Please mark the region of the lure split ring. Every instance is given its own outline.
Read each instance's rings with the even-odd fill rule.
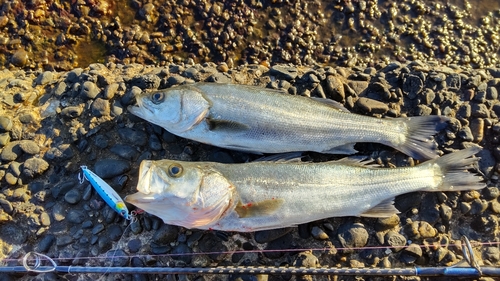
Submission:
[[[82,174],[78,174],[78,178],[81,184],[86,180],[89,181],[94,188],[97,192],[109,206],[127,220],[131,220],[133,218],[133,214],[129,212],[123,200],[115,190],[101,178],[85,166],[81,166]]]

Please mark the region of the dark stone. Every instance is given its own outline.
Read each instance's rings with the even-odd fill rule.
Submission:
[[[364,227],[361,223],[347,223],[340,226],[338,230],[338,238],[340,242],[344,248],[356,248],[365,246],[368,240],[368,233]]]
[[[289,233],[294,229],[292,228],[282,228],[280,229],[276,229],[260,231],[255,232],[254,237],[255,241],[258,243],[265,243],[270,242],[284,236]]]
[[[152,74],[146,74],[148,75],[143,75],[137,76],[131,79],[129,83],[133,86],[137,86],[143,90],[150,89],[156,89],[160,86],[161,78],[156,75]]]
[[[120,128],[119,130],[118,128],[118,133],[121,139],[126,143],[133,145],[143,146],[147,144],[148,137],[146,133],[143,131],[138,130],[130,128]]]
[[[47,234],[41,239],[39,241],[37,245],[37,252],[45,253],[49,251],[50,247],[53,245],[56,240],[56,237],[52,234]]]
[[[152,241],[160,245],[165,245],[169,244],[177,239],[178,231],[178,227],[176,226],[171,225],[167,224],[163,224],[155,233],[152,238]]]
[[[119,225],[115,224],[113,224],[108,227],[107,234],[108,238],[112,240],[113,241],[117,241],[121,238],[123,234],[123,230],[122,229]]]
[[[95,225],[92,230],[92,234],[95,235],[103,231],[104,229],[104,225],[100,223],[96,225]]]
[[[70,144],[60,144],[55,147],[51,147],[45,154],[45,158],[49,160],[63,161],[66,160],[71,159],[74,155],[73,149],[72,148]]]
[[[77,204],[82,199],[82,195],[80,191],[76,189],[72,189],[68,191],[64,196],[65,201],[70,204]]]
[[[377,114],[381,114],[386,112],[389,110],[388,105],[384,103],[379,101],[363,97],[361,97],[357,100],[356,105],[364,112],[365,112]]]
[[[158,151],[163,149],[161,142],[158,137],[154,134],[151,134],[149,138],[149,146],[152,150],[157,151]]]
[[[190,255],[192,252],[191,248],[189,248],[186,244],[182,243],[180,243],[172,249],[171,253],[172,255],[171,257],[175,260],[179,260],[183,261],[186,265],[190,264],[192,260],[192,255]]]
[[[282,65],[274,65],[270,70],[270,75],[276,76],[279,79],[283,79],[289,81],[293,80],[298,76],[298,72],[296,68],[292,66]]]
[[[73,238],[71,236],[67,235],[64,235],[57,237],[56,244],[59,247],[65,246],[70,244],[73,243]]]
[[[71,223],[77,224],[81,224],[87,217],[87,213],[82,210],[70,209],[66,217],[67,220]]]
[[[111,159],[105,159],[101,160],[98,160],[95,164],[95,173],[100,177],[105,179],[114,177],[122,174],[129,170],[130,170],[130,166],[129,162],[121,160]]]
[[[76,180],[67,180],[69,181],[65,181],[51,188],[51,192],[54,198],[57,199],[60,195],[64,195],[70,190],[77,186],[78,184]]]
[[[268,243],[266,248],[265,249],[265,250],[270,250],[263,253],[268,258],[272,259],[276,259],[280,258],[285,255],[286,251],[278,251],[281,250],[288,250],[291,248],[293,239],[291,233],[287,233],[287,234],[283,236]],[[287,252],[291,255],[295,253],[293,253]]]
[[[142,243],[140,239],[131,239],[127,244],[128,248],[130,253],[135,253],[139,251],[142,246]]]
[[[128,254],[124,251],[120,249],[116,250],[111,250],[106,253],[106,256],[107,258],[112,260],[112,266],[117,267],[123,267],[128,265],[129,261]]]
[[[219,262],[224,260],[228,258],[227,247],[222,243],[221,239],[216,236],[215,234],[210,232],[205,234],[198,243],[199,248],[201,252],[212,253],[207,256],[215,261]]]
[[[128,160],[132,160],[136,159],[139,153],[133,146],[122,144],[116,144],[110,148],[110,151],[123,158]]]
[[[385,238],[385,244],[391,247],[391,248],[394,252],[398,252],[403,249],[403,248],[406,244],[406,238],[402,235],[398,233],[393,231],[390,231],[386,233]]]
[[[38,85],[45,85],[53,81],[54,75],[54,73],[50,71],[44,71],[35,79],[35,83]]]

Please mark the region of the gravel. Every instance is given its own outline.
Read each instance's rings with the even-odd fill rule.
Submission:
[[[52,79],[43,85],[34,82],[45,72],[18,71],[16,75],[10,71],[0,72],[0,85],[5,78],[16,87],[7,87],[0,95],[3,125],[0,131],[8,136],[0,154],[0,178],[2,185],[0,196],[0,241],[10,246],[0,247],[0,257],[21,257],[31,248],[53,257],[63,257],[69,264],[77,256],[104,256],[109,251],[117,250],[122,264],[144,264],[148,266],[164,266],[166,262],[180,266],[245,264],[250,265],[293,265],[302,262],[327,266],[434,266],[458,262],[461,248],[455,246],[463,233],[476,242],[495,241],[500,209],[498,186],[499,128],[495,111],[500,105],[494,93],[500,86],[496,73],[488,69],[476,70],[463,66],[443,67],[427,62],[374,64],[369,67],[301,67],[290,64],[273,66],[251,65],[227,69],[214,63],[192,64],[170,64],[164,67],[148,67],[138,64],[125,65],[110,63],[64,72],[52,71]],[[454,119],[434,138],[443,154],[477,144],[485,148],[479,153],[482,158],[477,168],[485,175],[486,189],[477,192],[415,193],[399,196],[394,200],[401,213],[388,218],[332,218],[304,224],[299,227],[244,234],[193,230],[165,224],[153,215],[141,214],[131,225],[104,203],[88,182],[80,185],[77,179],[81,165],[85,165],[102,177],[123,197],[135,191],[141,159],[177,159],[239,163],[253,160],[259,156],[212,147],[177,137],[157,126],[130,115],[125,106],[134,103],[133,95],[142,93],[142,88],[152,90],[168,88],[174,84],[210,80],[217,73],[234,82],[284,89],[289,93],[307,93],[313,97],[324,96],[342,103],[354,113],[382,117],[393,117],[445,113]],[[355,149],[388,167],[414,165],[418,162],[388,147],[374,144],[358,144]],[[483,262],[498,265],[498,252],[487,247],[474,247]],[[9,97],[23,89],[39,96],[37,103],[23,102],[17,103]],[[104,261],[84,258],[77,263],[88,266],[105,265]],[[314,161],[334,160],[339,157],[310,154]],[[351,249],[364,246],[391,247],[396,248],[361,251]],[[260,253],[219,253],[253,249],[273,250]],[[23,124],[19,117],[30,112],[35,120]],[[52,114],[42,115],[37,113],[54,105]],[[150,255],[180,253],[177,257],[154,257]],[[181,255],[201,252],[212,252],[207,255]],[[98,92],[94,97],[82,93],[90,91]],[[308,248],[325,249],[320,251],[304,252]],[[112,109],[115,104],[124,110],[119,112]]]

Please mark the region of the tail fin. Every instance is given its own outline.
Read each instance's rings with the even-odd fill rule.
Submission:
[[[483,181],[481,177],[466,170],[472,165],[477,164],[480,158],[479,157],[470,157],[482,150],[480,147],[472,147],[448,154],[436,159],[430,160],[421,165],[429,165],[435,169],[436,173],[435,177],[439,177],[438,182],[441,181],[441,184],[436,188],[429,189],[424,191],[457,191],[483,189],[486,185],[480,181]]]
[[[406,123],[406,137],[404,143],[392,146],[404,153],[418,160],[429,159],[437,158],[437,144],[430,138],[435,134],[446,127],[446,122],[449,121],[449,118],[442,116],[431,115],[433,116],[422,116],[406,118],[405,125]]]

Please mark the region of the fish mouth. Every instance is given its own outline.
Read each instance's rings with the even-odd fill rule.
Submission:
[[[149,203],[159,200],[157,199],[160,199],[153,195],[147,195],[141,192],[138,192],[130,195],[128,195],[123,199],[127,202],[132,204]]]
[[[148,104],[144,102],[143,103],[143,98],[138,96],[137,98],[136,96],[136,105],[131,105],[127,107],[127,110],[133,114],[140,117],[146,116],[148,112],[152,114],[154,113],[153,110],[153,108],[148,107]]]

